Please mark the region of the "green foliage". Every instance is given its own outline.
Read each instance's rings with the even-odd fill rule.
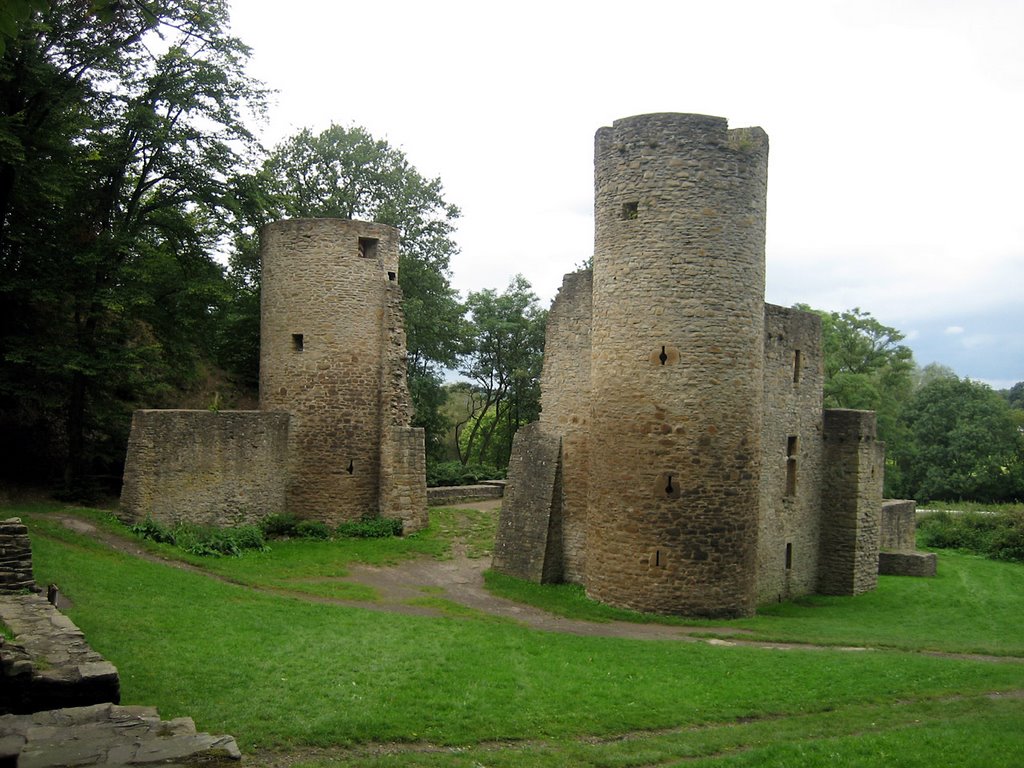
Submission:
[[[266,547],[260,526],[251,525],[223,528],[180,523],[172,528],[168,528],[148,518],[146,520],[131,527],[131,531],[138,536],[160,543],[173,545],[190,554],[207,557],[231,556],[238,557],[248,550],[263,551]]]
[[[467,304],[471,319],[471,341],[460,372],[474,381],[475,387],[470,393],[470,410],[463,422],[456,424],[456,440],[460,461],[506,467],[509,461],[513,436],[520,426],[537,419],[540,411],[540,377],[542,369],[547,311],[542,309],[528,281],[517,274],[501,295],[492,289],[469,293]]]
[[[1024,563],[1024,506],[991,512],[957,512],[939,511],[920,517],[917,527],[919,543],[923,546],[944,549],[960,549],[996,560]]]
[[[260,527],[262,532],[265,537],[289,537],[297,534],[298,520],[294,514],[286,513],[279,513],[267,516],[260,523]]]
[[[263,90],[244,73],[248,49],[229,34],[226,1],[170,0],[122,3],[51,2],[21,25],[0,59],[0,467],[19,480],[50,480],[39,468],[63,470],[64,483],[72,495],[86,489],[90,477],[118,478],[132,409],[166,404],[171,392],[195,380],[198,361],[210,353],[213,311],[226,297],[222,271],[213,257],[231,204],[227,179],[255,143],[244,122],[262,108]]]
[[[492,466],[477,464],[463,464],[457,461],[445,461],[443,462],[428,462],[426,472],[427,487],[474,485],[486,480],[492,480],[505,479],[505,470]]]
[[[796,308],[814,312],[821,317],[824,366],[823,400],[825,408],[846,408],[876,411],[879,440],[884,440],[890,455],[904,439],[900,413],[912,390],[915,367],[911,350],[901,343],[905,336],[896,329],[883,325],[869,313],[856,308],[842,312],[829,312],[812,309],[806,305],[796,305]],[[889,461],[886,468],[886,494],[892,496],[900,481],[901,466]]]
[[[403,527],[402,521],[398,519],[379,517],[368,517],[360,520],[340,523],[337,529],[337,534],[344,538],[387,538],[401,535]]]
[[[302,538],[312,539],[327,540],[331,538],[331,530],[326,524],[320,521],[304,520],[297,523],[295,530],[297,535]]]
[[[907,437],[894,453],[901,471],[900,495],[914,498],[923,503],[933,499],[951,500],[968,499],[985,502],[1013,501],[1024,498],[1024,439],[1008,403],[987,385],[953,376],[943,376],[931,380],[915,392],[901,415]]]

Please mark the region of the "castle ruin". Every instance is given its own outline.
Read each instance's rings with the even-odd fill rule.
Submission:
[[[566,581],[583,584],[589,596],[609,604],[657,613],[727,617],[751,615],[757,603],[811,593],[854,595],[874,588],[878,573],[883,457],[872,412],[822,409],[823,364],[820,320],[815,314],[764,304],[768,137],[760,128],[728,129],[724,118],[685,114],[648,114],[624,119],[597,131],[595,143],[595,244],[592,270],[567,275],[548,315],[540,421],[517,432],[495,550],[495,569],[538,582]]]
[[[269,223],[262,232],[260,399],[258,411],[145,410],[134,413],[121,496],[122,515],[133,522],[148,517],[168,525],[183,521],[214,525],[254,523],[270,514],[285,513],[330,524],[376,516],[402,520],[405,533],[421,529],[427,522],[423,429],[410,428],[411,402],[406,381],[406,349],[398,274],[398,233],[387,225],[337,219],[297,219]]]

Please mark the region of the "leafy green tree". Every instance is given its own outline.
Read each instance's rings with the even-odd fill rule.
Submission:
[[[404,296],[403,306],[407,337],[409,383],[415,409],[415,424],[427,428],[428,454],[438,454],[446,424],[439,407],[443,402],[442,371],[455,365],[464,344],[463,308],[450,284],[449,258],[458,251],[452,236],[459,209],[445,200],[440,178],[426,179],[411,165],[404,153],[373,137],[363,128],[333,125],[316,135],[306,128],[275,147],[256,174],[235,181],[243,213],[230,267],[237,294],[258,313],[258,302],[250,302],[259,289],[258,235],[261,224],[280,218],[332,217],[373,221],[397,227],[400,234],[399,280]],[[259,363],[257,354],[244,363],[252,377]],[[245,306],[239,309],[237,321],[243,322]],[[250,322],[246,326],[251,334],[258,325]],[[250,341],[246,348],[259,348]]]
[[[117,474],[132,406],[158,404],[169,389],[194,376],[197,362],[209,346],[211,309],[225,298],[222,271],[213,259],[230,201],[228,181],[253,141],[245,122],[262,106],[263,92],[243,71],[249,50],[229,33],[225,1],[171,0],[84,3],[73,0],[55,0],[23,26],[0,58],[0,376],[0,454],[15,460],[8,470],[19,471],[60,461],[66,486],[76,491],[89,473]]]
[[[934,499],[1000,502],[1024,498],[1024,439],[1006,401],[984,383],[947,376],[934,379],[918,389],[904,410],[903,417],[909,438],[900,458],[902,473],[901,489],[904,494],[922,501]]]
[[[846,408],[876,411],[879,438],[887,444],[886,493],[891,494],[899,483],[900,464],[894,460],[905,438],[899,416],[913,389],[915,366],[911,350],[901,343],[905,336],[896,329],[882,324],[869,313],[856,308],[842,312],[815,310],[805,305],[795,305],[798,309],[814,312],[821,317],[824,366],[823,400],[825,408]]]
[[[503,467],[507,465],[511,451],[512,439],[518,427],[538,418],[540,409],[540,392],[539,383],[542,367],[547,311],[542,309],[528,281],[520,275],[515,275],[502,295],[491,289],[470,293],[467,300],[471,321],[471,346],[460,372],[471,379],[475,386],[473,406],[464,423],[458,426],[456,434],[460,461],[464,464],[473,462]]]

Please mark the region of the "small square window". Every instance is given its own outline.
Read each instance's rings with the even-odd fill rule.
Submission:
[[[375,238],[368,238],[360,237],[358,240],[358,249],[360,257],[372,259],[376,259],[379,240]]]
[[[638,219],[639,209],[639,203],[635,201],[624,203],[622,207],[622,218],[626,220],[634,220]]]

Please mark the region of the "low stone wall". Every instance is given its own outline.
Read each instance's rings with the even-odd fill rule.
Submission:
[[[916,552],[881,552],[879,556],[879,575],[893,575],[923,577],[934,577],[937,572],[937,557],[934,553]]]
[[[0,594],[22,592],[26,590],[35,591],[36,587],[33,576],[31,547],[27,528],[18,517],[0,521]]]
[[[68,706],[81,706],[104,702],[120,702],[118,674],[116,668],[88,645],[82,633],[72,621],[57,610],[42,596],[36,594],[0,595],[0,619],[14,635],[14,640],[4,642],[0,647],[0,713],[26,713]]]
[[[505,484],[504,481],[494,481],[489,483],[463,486],[447,486],[430,488],[426,489],[428,506],[441,506],[479,500],[503,498]]]
[[[141,410],[134,413],[128,447],[121,500],[121,515],[128,522],[140,521],[148,517],[166,525],[184,522],[225,527],[258,521],[270,515],[284,512],[288,462],[288,434],[290,418],[286,413],[250,411]]]

